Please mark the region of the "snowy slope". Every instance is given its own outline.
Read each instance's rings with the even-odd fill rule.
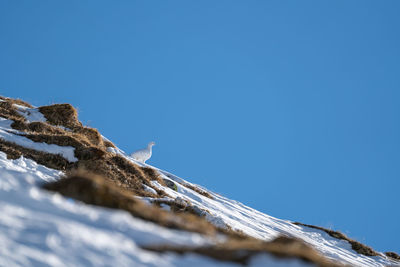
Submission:
[[[62,172],[50,169],[24,157],[14,160],[8,159],[4,153],[0,151],[0,266],[238,266],[237,264],[217,261],[210,258],[193,254],[180,255],[172,253],[161,254],[141,249],[140,246],[167,244],[191,246],[202,246],[220,241],[223,237],[211,238],[195,233],[169,229],[134,217],[125,212],[87,205],[40,189],[42,183],[59,179]],[[187,200],[199,208],[209,212],[206,218],[216,225],[223,227],[227,225],[259,239],[270,240],[281,234],[300,238],[315,248],[327,257],[355,266],[400,266],[383,255],[379,257],[369,257],[361,255],[352,250],[350,244],[345,241],[336,239],[319,230],[295,225],[288,221],[275,218],[259,212],[236,201],[228,199],[205,189],[213,198],[206,197],[182,185],[190,183],[163,170],[158,170],[163,178],[174,181],[177,186],[177,192],[154,182],[154,185],[161,188],[173,199],[179,198]],[[74,161],[73,154],[74,148],[37,143],[20,136],[10,126],[10,121],[0,118],[0,138],[37,150],[60,154],[70,161]],[[265,253],[251,259],[250,266],[313,266],[297,259],[277,259]],[[44,121],[43,116],[35,109],[19,107],[20,111],[28,121]],[[117,153],[139,165],[150,166],[136,161],[118,148],[109,148],[110,152]]]
[[[51,194],[38,188],[40,182],[58,179],[61,173],[37,164],[31,160],[22,158],[15,160],[8,160],[4,153],[0,152],[0,266],[190,266],[236,266],[238,265],[218,262],[208,258],[194,255],[180,256],[173,254],[161,254],[150,252],[141,249],[136,245],[163,244],[177,244],[197,246],[208,244],[215,241],[194,233],[172,230],[135,218],[124,212],[90,206],[62,197],[57,194]],[[262,266],[267,263],[273,266],[308,266],[297,260],[280,260],[264,255],[254,259],[250,266]]]
[[[244,205],[238,201],[231,200],[202,188],[213,196],[213,200],[177,183],[178,188],[178,192],[168,188],[162,187],[170,196],[186,199],[202,208],[204,208],[211,212],[213,216],[208,217],[208,220],[218,225],[228,224],[234,229],[238,229],[249,235],[260,239],[271,240],[279,235],[285,235],[297,237],[311,245],[323,254],[329,258],[334,259],[353,266],[400,266],[400,264],[392,261],[385,256],[379,257],[370,257],[359,254],[352,250],[351,245],[346,241],[333,238],[323,231],[306,227],[298,226],[289,221],[278,219],[260,212]],[[170,179],[182,183],[188,183],[188,182],[163,170],[159,170],[165,179]]]

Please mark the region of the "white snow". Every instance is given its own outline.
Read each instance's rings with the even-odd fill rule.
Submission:
[[[33,122],[37,121],[42,122],[46,122],[46,119],[42,113],[36,108],[29,108],[21,105],[13,104],[17,109],[18,114],[19,113],[26,118],[29,122]]]
[[[45,265],[56,266],[183,266],[238,266],[237,264],[221,262],[202,256],[191,254],[182,256],[172,253],[159,254],[141,249],[138,245],[171,244],[175,245],[202,246],[214,243],[219,240],[205,237],[199,234],[169,229],[132,217],[126,212],[102,208],[88,205],[39,189],[38,185],[45,181],[57,179],[63,173],[41,166],[33,161],[22,157],[16,160],[8,160],[3,152],[0,153],[0,266],[41,266]],[[281,260],[266,255],[255,257],[249,266],[305,266],[310,266],[298,260]]]
[[[126,157],[126,153],[117,147],[107,147],[106,149],[107,151],[121,156]],[[106,141],[111,142],[110,140],[102,135],[103,140]]]
[[[21,146],[39,151],[45,152],[53,154],[58,154],[62,156],[72,163],[78,160],[74,155],[75,148],[68,146],[60,146],[53,144],[35,142],[25,137],[18,135],[19,132],[11,128],[12,121],[8,120],[4,118],[0,117],[0,138],[6,141],[14,143]]]
[[[155,191],[153,188],[152,188],[144,184],[143,183],[143,187],[145,191],[152,193],[156,195],[157,195],[156,189]]]
[[[168,229],[134,217],[125,212],[87,205],[38,188],[41,183],[58,179],[62,173],[42,166],[31,160],[22,157],[16,160],[8,160],[3,152],[0,153],[0,266],[183,266],[238,266],[237,264],[222,262],[198,255],[188,254],[182,256],[172,253],[159,254],[141,249],[140,245],[156,245],[167,244],[191,246],[204,246],[223,240],[220,236],[212,238],[189,232]],[[170,179],[176,183],[178,192],[154,182],[153,185],[162,189],[172,197],[165,200],[187,201],[198,208],[210,212],[205,217],[211,222],[222,227],[229,226],[252,236],[269,241],[281,234],[297,237],[305,241],[327,257],[355,266],[400,266],[383,255],[379,257],[367,257],[354,252],[346,241],[335,239],[322,231],[306,227],[297,226],[288,221],[275,218],[200,187],[211,195],[212,200],[190,189],[184,185],[197,186],[167,172],[156,168],[164,179]],[[73,155],[73,148],[37,143],[17,135],[18,131],[12,129],[8,120],[0,117],[0,138],[33,149],[61,155],[72,161],[76,160]],[[300,260],[278,259],[266,254],[260,254],[250,261],[249,266],[311,266]],[[107,148],[116,153],[142,166],[151,166],[137,161],[118,148]],[[32,120],[38,119],[37,114],[32,117],[34,112],[25,115]],[[149,203],[151,198],[141,198]]]
[[[180,178],[165,171],[158,169],[164,179],[170,179],[176,181],[178,192],[162,186],[155,181],[153,184],[163,190],[173,198],[180,197],[191,202],[192,204],[210,211],[210,215],[207,214],[206,219],[218,226],[223,227],[227,224],[234,229],[240,230],[249,235],[260,239],[271,240],[280,235],[286,235],[296,237],[301,239],[312,246],[327,257],[336,260],[355,266],[400,266],[400,264],[392,261],[384,255],[381,257],[370,257],[359,254],[352,250],[350,244],[346,241],[333,238],[323,231],[295,225],[289,221],[275,218],[248,207],[239,202],[221,196],[196,185],[190,184],[198,187],[212,195],[213,199],[204,196],[180,184],[188,184],[188,182]]]
[[[106,148],[107,152],[110,152],[115,154],[119,154],[119,152],[116,148],[110,147],[108,147]]]

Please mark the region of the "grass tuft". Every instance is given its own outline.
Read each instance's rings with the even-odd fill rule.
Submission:
[[[67,170],[73,165],[61,155],[47,153],[23,147],[11,142],[8,142],[0,138],[0,151],[6,153],[8,159],[16,159],[22,156],[33,160],[40,164],[53,169],[60,170]]]
[[[90,143],[96,146],[100,146],[102,147],[104,146],[103,139],[101,135],[98,131],[97,129],[87,127],[83,127],[77,126],[79,127],[75,127],[73,130],[75,133],[80,134],[86,137]]]
[[[11,104],[16,104],[22,106],[23,106],[30,108],[34,108],[30,104],[20,99],[14,99],[1,96],[0,95],[0,99],[8,102]]]
[[[384,254],[388,257],[394,260],[399,261],[400,261],[400,255],[394,252],[385,252]]]
[[[331,236],[335,238],[347,241],[351,244],[353,250],[360,254],[367,256],[376,256],[381,255],[372,249],[372,248],[365,245],[359,242],[349,238],[345,235],[339,231],[335,231],[321,227],[312,225],[305,224],[298,222],[294,222],[293,224],[301,226],[305,226],[307,227],[316,229],[321,230],[325,232]]]
[[[52,124],[57,126],[61,126],[69,128],[73,128],[77,126],[81,126],[83,125],[79,122],[78,117],[77,111],[72,105],[68,104],[53,104],[55,105],[43,106],[39,107],[39,111],[43,114],[48,122]]]
[[[12,102],[9,101],[7,102],[0,101],[0,111],[1,117],[11,120],[25,121],[26,120],[24,116],[17,112],[17,110],[15,106],[13,106]]]
[[[107,140],[103,140],[104,145],[105,147],[109,147],[116,148],[116,147],[112,142]]]
[[[212,195],[205,191],[193,185],[189,184],[185,184],[182,186],[184,186],[208,198],[213,199]]]

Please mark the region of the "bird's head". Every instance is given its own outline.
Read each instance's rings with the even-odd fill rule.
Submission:
[[[155,145],[155,142],[153,141],[149,143],[148,146],[151,147]]]

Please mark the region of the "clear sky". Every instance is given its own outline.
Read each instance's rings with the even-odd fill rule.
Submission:
[[[210,1],[28,1],[0,0],[0,94],[28,101],[37,106],[55,103],[71,103],[79,109],[80,119],[87,125],[97,128],[127,153],[140,148],[153,140],[157,143],[150,163],[276,217],[337,229],[380,251],[400,251],[400,194],[400,1],[324,1],[236,1],[232,0]]]

